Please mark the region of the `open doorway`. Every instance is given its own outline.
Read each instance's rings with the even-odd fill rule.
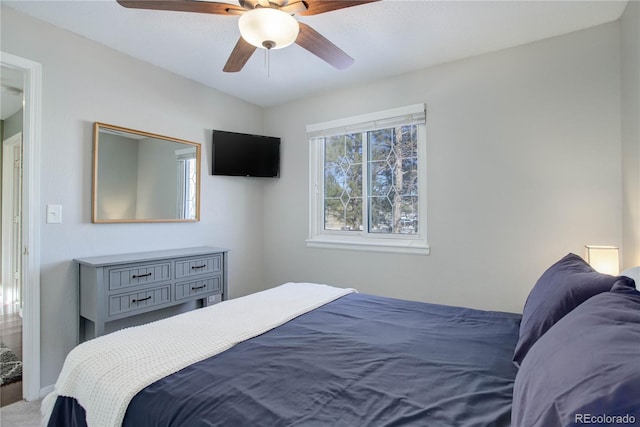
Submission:
[[[0,273],[2,294],[2,320],[0,336],[8,344],[1,349],[3,365],[8,358],[5,347],[11,350],[22,369],[22,384],[14,381],[6,386],[17,388],[11,399],[37,400],[43,394],[40,387],[40,172],[42,65],[31,60],[0,51],[0,74],[2,109],[0,140],[3,146],[0,152],[1,178],[7,185],[3,185],[2,216],[8,218],[0,228],[0,235],[3,239]],[[4,103],[16,96],[19,101],[15,113]],[[0,404],[4,406],[8,402],[3,389]],[[5,313],[11,317],[5,321]]]
[[[0,159],[2,196],[0,200],[0,237],[1,243],[0,286],[0,353],[2,364],[0,371],[0,407],[22,400],[23,345],[22,341],[23,327],[22,238],[22,190],[23,164],[22,159],[23,147],[22,140],[24,107],[24,72],[3,66],[0,70],[0,121],[0,140],[2,144]]]

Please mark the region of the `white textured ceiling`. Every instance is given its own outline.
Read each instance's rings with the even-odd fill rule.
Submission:
[[[370,81],[566,33],[619,19],[628,1],[607,0],[603,1],[481,1],[386,0],[318,15],[297,18],[314,28],[355,59],[355,63],[347,70],[336,70],[297,45],[271,52],[269,76],[266,71],[263,50],[258,50],[239,73],[223,73],[222,69],[239,36],[236,17],[190,13],[125,9],[113,0],[17,1],[1,0],[4,5],[206,85],[261,106],[276,105],[315,93]]]

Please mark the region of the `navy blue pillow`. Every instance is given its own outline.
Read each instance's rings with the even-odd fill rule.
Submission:
[[[624,282],[614,284],[613,290],[592,297],[556,323],[551,329],[535,343],[522,363],[515,379],[512,412],[512,426],[541,427],[592,425],[636,425],[640,420],[640,293]]]
[[[621,280],[629,287],[634,288],[634,281],[627,277],[617,277],[599,273],[594,270],[580,256],[570,253],[546,270],[539,279],[530,293],[525,304],[519,334],[519,339],[514,352],[513,362],[519,367],[528,351],[542,335],[558,321],[583,302],[597,294],[609,291],[616,281]]]

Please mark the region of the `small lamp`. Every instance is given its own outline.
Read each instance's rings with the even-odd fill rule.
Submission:
[[[612,246],[600,246],[586,245],[586,261],[597,271],[604,274],[617,275],[619,274],[619,248]]]
[[[243,14],[240,18],[238,22],[240,32],[245,41],[258,48],[271,49],[279,49],[287,46],[293,43],[297,38],[299,31],[299,25],[296,19],[287,13],[274,8],[264,7],[258,7]]]

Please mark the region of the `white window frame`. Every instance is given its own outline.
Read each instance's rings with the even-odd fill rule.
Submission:
[[[175,152],[177,164],[177,205],[178,210],[177,214],[179,219],[197,219],[197,208],[191,209],[190,210],[189,195],[192,195],[189,186],[189,182],[188,177],[195,167],[196,169],[195,161],[197,157],[195,147],[191,148],[176,150]],[[197,197],[197,189],[194,189],[194,198]]]
[[[398,108],[306,126],[310,144],[309,151],[309,236],[306,242],[307,247],[426,255],[430,253],[427,237],[427,212],[426,133],[426,112],[424,103]],[[411,123],[417,125],[418,187],[418,209],[419,215],[418,230],[417,234],[390,234],[372,233],[368,231],[368,192],[367,173],[363,173],[363,231],[337,231],[324,229],[324,139],[330,136],[389,128],[400,123],[406,124]],[[367,165],[367,150],[363,148],[363,165]]]

